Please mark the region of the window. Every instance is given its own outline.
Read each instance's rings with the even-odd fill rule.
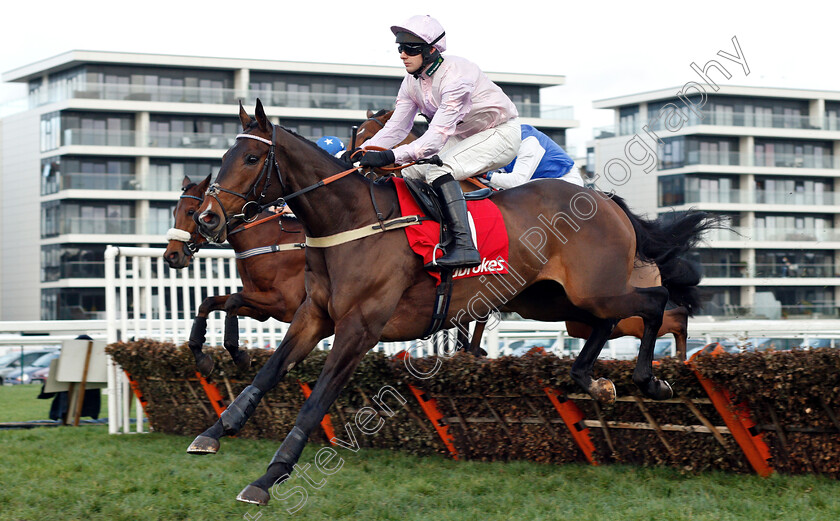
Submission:
[[[134,115],[128,114],[89,113],[67,111],[61,113],[61,119],[62,137],[61,142],[62,146],[75,145],[102,146],[134,146]]]
[[[149,167],[149,173],[143,190],[164,191],[176,191],[180,190],[185,176],[190,178],[192,182],[198,183],[211,174],[218,172],[221,162],[208,160],[180,161],[152,160]]]
[[[685,190],[685,176],[680,175],[674,176],[661,176],[658,181],[659,183],[659,206],[662,207],[680,205],[686,203]]]
[[[807,168],[833,168],[833,146],[830,142],[796,141],[761,139],[755,139],[755,165],[766,167]]]
[[[147,224],[146,234],[155,235],[165,235],[167,231],[173,224],[173,212],[175,207],[174,203],[167,204],[151,203],[149,210],[149,218]]]
[[[677,137],[675,138],[667,138],[663,139],[664,144],[659,144],[660,170],[684,167],[685,161],[685,137]]]
[[[635,134],[640,125],[639,124],[639,106],[633,106],[631,107],[621,107],[619,110],[619,135],[630,135]]]

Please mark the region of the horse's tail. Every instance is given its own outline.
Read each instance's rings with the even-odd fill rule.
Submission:
[[[683,256],[693,249],[702,238],[704,232],[714,229],[726,228],[724,218],[695,210],[690,210],[681,214],[672,213],[667,219],[650,220],[634,214],[622,198],[613,195],[612,199],[625,213],[631,222],[636,233],[637,255],[641,260],[655,263],[659,269],[663,285],[669,290],[671,301],[688,309],[690,314],[699,308],[700,300],[697,288],[702,276],[698,264],[687,259]]]

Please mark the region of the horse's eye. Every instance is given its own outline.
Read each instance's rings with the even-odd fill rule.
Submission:
[[[257,156],[253,155],[247,155],[245,161],[246,159],[246,163],[252,165],[257,163],[259,159]]]
[[[188,210],[187,215],[190,216],[194,215],[196,211],[191,209],[192,210]]]

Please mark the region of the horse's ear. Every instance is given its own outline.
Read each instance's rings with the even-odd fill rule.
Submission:
[[[256,101],[255,113],[256,119],[260,129],[264,131],[268,131],[270,127],[270,123],[264,111],[264,109],[260,99],[258,97]]]
[[[187,176],[186,175],[182,181],[182,190],[186,189],[191,183],[191,181],[189,177]]]
[[[197,186],[201,191],[206,191],[207,187],[209,186],[212,174],[209,174],[205,179],[200,182]]]
[[[374,113],[372,110],[368,109],[366,113],[366,118],[369,119],[373,118],[374,114]]]
[[[244,130],[248,130],[247,129],[252,121],[252,118],[248,115],[243,106],[241,99],[239,102],[239,116]]]

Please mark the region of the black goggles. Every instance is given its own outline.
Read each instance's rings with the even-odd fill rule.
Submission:
[[[401,43],[398,47],[398,52],[403,53],[409,56],[415,56],[420,54],[424,51],[425,44],[413,43]]]

